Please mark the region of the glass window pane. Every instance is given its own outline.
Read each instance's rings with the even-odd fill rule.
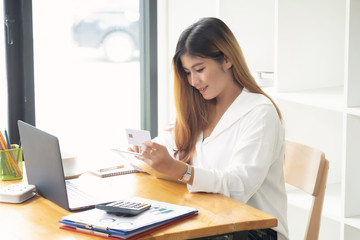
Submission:
[[[59,137],[62,151],[84,155],[88,153],[92,156],[97,152],[115,147],[127,147],[124,128],[140,128],[140,83],[139,40],[139,2],[132,0],[115,0],[111,1],[97,0],[33,0],[34,66],[35,70],[36,126]]]
[[[4,128],[8,128],[7,122],[8,120],[8,110],[7,105],[8,101],[7,96],[8,98],[7,91],[6,69],[5,61],[5,43],[4,28],[4,24],[0,24],[0,32],[2,36],[1,38],[0,36],[0,52],[4,54],[1,54],[0,63],[0,125],[2,132]],[[4,12],[3,7],[4,3],[0,4],[0,19],[4,19]]]

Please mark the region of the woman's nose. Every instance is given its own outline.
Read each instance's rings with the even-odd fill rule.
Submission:
[[[190,85],[193,85],[191,86],[196,87],[197,83],[198,85],[199,80],[198,76],[195,75],[197,74],[191,74],[189,77],[189,81]]]

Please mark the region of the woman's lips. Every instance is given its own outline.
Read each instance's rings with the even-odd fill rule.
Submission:
[[[200,88],[198,89],[201,94],[205,93],[208,87],[207,85],[206,87]]]

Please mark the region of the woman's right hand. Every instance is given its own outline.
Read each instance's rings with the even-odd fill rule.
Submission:
[[[175,179],[179,179],[183,176],[187,169],[187,165],[184,162],[176,160],[170,155],[166,147],[155,142],[150,141],[146,141],[142,144],[145,145],[140,149],[142,156],[135,156],[137,159],[142,160],[158,172],[163,173],[172,177]]]

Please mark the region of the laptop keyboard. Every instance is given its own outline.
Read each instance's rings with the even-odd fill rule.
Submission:
[[[84,191],[75,183],[71,181],[66,181],[66,185],[68,196],[69,202],[71,206],[83,206],[95,204],[93,203],[98,201],[96,201],[96,197]]]

